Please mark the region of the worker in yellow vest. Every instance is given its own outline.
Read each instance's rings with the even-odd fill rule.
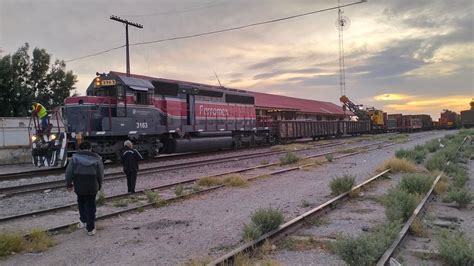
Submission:
[[[48,127],[49,123],[48,118],[48,114],[46,109],[44,106],[37,102],[34,102],[32,106],[32,114],[37,116],[40,120],[41,118],[41,127],[43,131]]]

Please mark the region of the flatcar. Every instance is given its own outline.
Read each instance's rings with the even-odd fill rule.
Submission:
[[[37,131],[31,136],[33,161],[36,166],[64,166],[67,162],[67,156],[75,152],[82,140],[91,142],[94,152],[101,155],[103,159],[118,160],[124,140],[133,140],[135,148],[142,152],[145,156],[152,157],[164,153],[176,153],[207,150],[227,149],[238,147],[271,144],[297,138],[309,137],[318,138],[348,134],[353,135],[367,133],[371,126],[367,122],[345,121],[303,121],[293,120],[289,122],[271,120],[257,116],[254,96],[251,92],[190,82],[111,72],[97,75],[87,89],[86,96],[75,96],[66,98],[63,106],[59,110],[63,126],[58,126],[48,132]]]

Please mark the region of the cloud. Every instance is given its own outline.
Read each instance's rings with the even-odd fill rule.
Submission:
[[[261,62],[254,64],[248,67],[249,70],[254,70],[261,69],[272,68],[279,64],[286,63],[294,59],[295,58],[286,56],[284,57],[277,57],[266,59]]]
[[[374,95],[374,100],[379,101],[398,101],[405,100],[413,97],[405,94],[393,94],[387,93],[389,94],[383,94],[375,96]]]
[[[438,98],[432,98],[419,96],[412,100],[407,101],[403,103],[395,104],[389,104],[384,106],[385,109],[389,111],[399,111],[407,113],[413,112],[418,113],[441,112],[442,109],[449,109],[457,112],[469,109],[470,96],[464,95],[460,95],[456,96],[450,96]]]

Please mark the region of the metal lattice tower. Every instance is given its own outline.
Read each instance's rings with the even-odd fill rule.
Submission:
[[[336,26],[338,30],[339,38],[339,66],[340,88],[340,92],[341,96],[346,94],[345,72],[344,50],[344,40],[343,31],[348,29],[350,25],[350,21],[348,17],[343,16],[343,11],[339,7],[338,12],[338,18],[336,22]],[[338,0],[338,6],[340,7],[340,0]]]

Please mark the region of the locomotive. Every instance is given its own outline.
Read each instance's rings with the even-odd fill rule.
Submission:
[[[86,96],[74,96],[66,98],[62,107],[58,108],[55,121],[51,121],[51,125],[58,125],[47,132],[36,131],[31,137],[33,163],[37,166],[65,166],[69,155],[77,150],[79,144],[85,140],[92,144],[93,151],[101,155],[104,160],[118,161],[125,140],[132,140],[135,148],[148,158],[164,153],[176,153],[224,149],[271,144],[289,139],[308,137],[317,138],[349,134],[354,135],[370,132],[370,121],[334,121],[294,121],[287,123],[272,120],[265,116],[256,114],[255,95],[247,91],[183,81],[126,74],[117,72],[110,72],[97,75],[86,90]]]

